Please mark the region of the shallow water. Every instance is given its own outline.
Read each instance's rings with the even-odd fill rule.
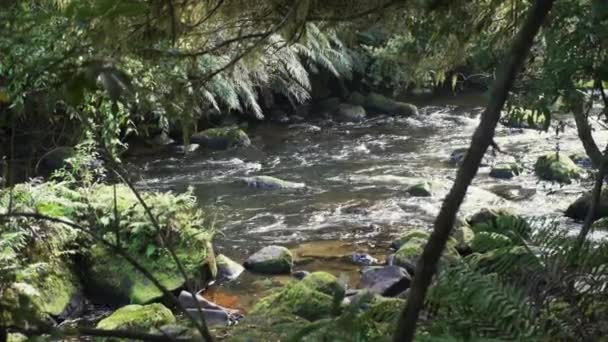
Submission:
[[[245,149],[219,152],[197,151],[188,156],[168,155],[138,158],[131,161],[137,168],[140,187],[147,189],[184,191],[190,186],[218,231],[215,243],[217,250],[240,262],[260,247],[270,244],[281,244],[300,251],[311,251],[308,257],[299,256],[298,268],[312,270],[323,269],[348,278],[351,284],[356,284],[358,267],[347,262],[352,251],[367,251],[383,259],[391,240],[410,227],[430,228],[443,198],[452,184],[457,168],[447,162],[453,149],[467,147],[482,110],[480,98],[450,98],[420,104],[420,115],[415,118],[396,118],[388,116],[374,116],[362,123],[336,123],[326,120],[310,121],[322,129],[316,133],[300,126],[293,127],[264,123],[248,130],[253,146]],[[538,156],[555,150],[558,142],[561,153],[583,152],[573,121],[564,115],[567,130],[557,138],[553,131],[546,132],[512,129],[499,125],[496,135],[496,142],[506,154],[486,154],[486,166],[481,168],[459,214],[464,217],[484,207],[510,207],[527,217],[552,217],[563,226],[574,230],[578,225],[562,217],[563,210],[590,184],[590,179],[564,186],[538,180],[533,174],[533,166]],[[249,188],[236,180],[250,175],[270,175],[286,180],[306,183],[306,189],[269,191]],[[490,166],[500,161],[517,159],[526,167],[523,174],[510,180],[500,180],[489,177]],[[262,290],[253,285],[264,278],[248,274],[225,289],[244,296],[241,306],[246,307]],[[405,185],[392,175],[433,182],[433,197],[411,197],[404,193]],[[524,200],[508,200],[493,193],[496,187],[515,189],[532,195]],[[604,146],[608,135],[597,135],[598,145]]]

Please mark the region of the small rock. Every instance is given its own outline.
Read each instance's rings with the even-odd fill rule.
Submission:
[[[353,253],[352,257],[352,261],[356,264],[369,266],[370,265],[377,264],[378,260],[370,255],[366,253]]]
[[[273,274],[290,273],[293,266],[293,258],[291,252],[286,248],[281,246],[272,245],[263,248],[248,258],[245,262],[244,267],[255,272],[269,274]]]
[[[238,263],[234,261],[222,254],[216,256],[216,262],[218,270],[218,278],[221,280],[233,280],[237,278],[244,271],[244,267]]]
[[[426,182],[422,182],[415,184],[407,188],[405,191],[412,196],[419,197],[428,197],[432,196],[430,183]]]
[[[510,179],[520,174],[522,170],[518,164],[514,163],[502,163],[494,166],[491,170],[489,175],[494,178],[501,179]]]
[[[587,169],[589,169],[593,168],[593,163],[589,157],[584,153],[574,153],[569,156],[569,157],[574,163],[580,167]]]
[[[201,311],[205,320],[205,323],[210,326],[219,325],[230,325],[230,314],[223,310],[207,309],[203,308]],[[187,313],[196,320],[200,322],[201,321],[200,314],[198,309],[186,309]]]
[[[306,187],[305,183],[294,182],[282,180],[275,177],[269,176],[255,176],[241,179],[250,187],[262,189],[266,190],[289,189],[300,189]]]
[[[198,144],[191,144],[187,145],[179,145],[174,147],[175,152],[180,153],[190,153],[194,152],[200,148],[200,145]]]
[[[364,269],[361,276],[360,287],[368,289],[372,292],[385,296],[395,296],[409,288],[411,281],[411,276],[404,268],[393,265],[380,267],[372,267]]]
[[[293,277],[299,280],[301,280],[310,275],[310,272],[303,270],[297,270],[299,271],[294,271],[292,274]]]
[[[453,150],[449,157],[449,164],[455,165],[459,164],[463,161],[467,151],[468,151],[468,148],[459,148],[457,149]]]
[[[517,201],[526,200],[532,197],[536,193],[536,189],[532,188],[524,188],[519,185],[504,184],[500,184],[490,187],[489,191],[505,199],[513,201]]]

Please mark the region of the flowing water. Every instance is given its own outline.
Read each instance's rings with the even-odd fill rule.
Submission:
[[[323,270],[346,275],[352,284],[356,284],[358,267],[348,262],[353,251],[365,251],[381,259],[385,257],[391,240],[413,226],[429,229],[455,177],[457,167],[448,162],[451,152],[458,148],[467,147],[482,110],[479,99],[442,99],[420,104],[420,115],[414,118],[374,116],[361,123],[337,123],[327,120],[309,121],[321,129],[316,131],[305,125],[292,126],[263,123],[248,130],[253,147],[238,150],[214,152],[197,151],[188,156],[168,155],[133,159],[140,178],[138,185],[146,189],[184,191],[191,186],[202,207],[207,211],[218,232],[214,243],[217,250],[240,262],[261,247],[272,243],[291,247],[298,260],[296,269]],[[525,216],[554,218],[563,226],[575,229],[577,225],[563,217],[563,210],[588,186],[590,179],[564,186],[538,180],[533,171],[533,165],[539,155],[555,151],[558,144],[561,153],[583,152],[573,121],[565,117],[566,129],[558,138],[553,131],[545,132],[497,127],[496,142],[506,154],[487,155],[460,212],[463,217],[485,207],[509,207]],[[247,274],[236,281],[209,295],[227,298],[240,297],[232,306],[247,308],[262,290],[287,278],[283,277],[268,278]],[[271,191],[249,188],[237,180],[251,175],[270,175],[281,179],[306,183],[305,189]],[[510,180],[501,180],[488,177],[491,166],[501,160],[519,160],[525,167],[523,174]],[[427,181],[434,184],[432,197],[412,197],[404,193],[404,179],[391,176]],[[608,136],[598,136],[599,143],[604,145]]]

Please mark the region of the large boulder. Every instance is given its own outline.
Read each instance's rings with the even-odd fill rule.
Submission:
[[[293,258],[291,252],[287,248],[280,246],[272,245],[263,248],[249,257],[244,263],[244,267],[254,272],[269,274],[273,274],[290,273],[293,266]]]
[[[409,288],[411,281],[411,277],[405,269],[399,266],[393,265],[387,265],[389,266],[377,267],[373,267],[365,268],[362,272],[359,286],[372,292],[375,293],[386,296],[395,296]]]
[[[308,287],[331,296],[340,295],[344,290],[344,286],[340,283],[336,277],[329,273],[321,271],[317,271],[310,274],[303,278],[302,283]]]
[[[245,147],[251,145],[250,139],[244,131],[237,126],[228,126],[230,127],[211,128],[194,134],[190,137],[190,141],[204,147],[211,148],[209,149],[223,150],[235,147]]]
[[[325,293],[311,286],[311,284],[303,281],[307,278],[302,281],[288,284],[281,289],[261,299],[253,308],[250,312],[251,315],[276,315],[280,316],[287,315],[295,315],[302,318],[313,321],[330,316],[338,310],[342,299],[339,295],[333,296]]]
[[[572,180],[580,177],[581,171],[579,167],[567,156],[554,153],[548,154],[538,158],[535,164],[535,173],[540,179],[550,181],[557,181],[555,182],[570,184]]]
[[[176,319],[170,310],[160,303],[145,305],[139,305],[135,304],[122,307],[117,310],[109,316],[99,322],[96,327],[103,330],[132,330],[146,332],[150,331],[155,328],[159,328],[164,325],[176,323]]]
[[[359,105],[355,105],[343,103],[338,106],[335,116],[338,121],[345,122],[360,122],[366,119],[366,112],[364,108]]]
[[[396,101],[379,94],[371,92],[373,93],[368,94],[365,102],[365,106],[371,110],[383,113],[392,115],[405,116],[413,116],[418,114],[418,108],[412,104]]]
[[[365,104],[365,100],[366,100],[364,95],[356,91],[355,91],[351,93],[348,98],[348,102],[351,104],[359,106],[364,106]]]
[[[226,256],[221,254],[216,257],[216,261],[218,272],[218,280],[234,280],[239,277],[240,274],[244,271],[244,267],[238,263],[232,260]]]
[[[38,296],[31,298],[35,301],[39,301],[39,306],[43,312],[56,317],[65,318],[76,316],[83,310],[84,300],[78,279],[72,269],[70,265],[64,262],[57,261],[44,268],[40,268],[35,264],[30,265],[16,274],[16,281],[26,283],[35,289]]]
[[[567,209],[565,213],[567,217],[573,218],[579,220],[584,220],[588,212],[592,196],[591,192],[587,192],[574,201]],[[608,217],[608,189],[603,189],[600,198],[600,200],[596,209],[594,219],[600,219],[598,218]]]
[[[269,176],[254,176],[241,179],[248,186],[252,188],[257,188],[267,190],[290,189],[301,189],[306,187],[305,183],[287,181],[275,177]]]
[[[212,236],[194,198],[191,194],[153,193],[140,193],[143,199],[153,210],[158,220],[160,231],[150,221],[145,210],[127,186],[118,186],[116,190],[117,210],[121,213],[118,239],[125,250],[145,268],[170,292],[183,287],[185,281],[178,267],[162,242],[170,238],[172,248],[190,279],[197,281],[204,279],[209,280],[216,276],[217,270],[215,259],[210,241]],[[123,257],[101,244],[94,244],[89,250],[86,256],[86,265],[83,278],[87,290],[94,298],[104,302],[142,304],[162,299],[163,294],[152,282]],[[101,185],[91,189],[90,208],[98,213],[109,213],[98,221],[97,233],[114,238],[117,231],[108,216],[113,212],[113,192],[111,186]]]

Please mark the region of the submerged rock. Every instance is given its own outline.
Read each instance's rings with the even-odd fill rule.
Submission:
[[[413,116],[418,114],[418,110],[417,107],[411,104],[397,101],[386,97],[380,94],[374,93],[373,92],[367,95],[364,106],[368,107],[372,110],[387,114],[393,115],[404,116]]]
[[[321,130],[322,129],[318,126],[306,123],[299,123],[297,124],[293,124],[288,126],[289,129],[299,129],[305,132],[311,133],[314,132],[320,132]]]
[[[536,189],[532,188],[525,188],[519,185],[505,184],[500,184],[490,187],[489,191],[505,199],[513,201],[517,201],[526,200],[532,197],[536,193]]]
[[[588,212],[592,196],[590,191],[582,195],[571,204],[567,209],[565,213],[567,217],[573,218],[579,220],[584,220]],[[608,189],[603,189],[600,198],[597,209],[596,208],[594,220],[599,218],[608,217]]]
[[[377,264],[378,260],[370,255],[366,253],[353,253],[351,260],[356,264],[369,266],[370,265]]]
[[[221,254],[215,257],[218,271],[218,280],[233,280],[239,277],[240,274],[244,271],[244,267],[238,263],[232,260],[226,256]]]
[[[541,179],[549,181],[554,181],[562,183],[570,184],[572,180],[580,177],[580,169],[569,157],[555,153],[551,153],[546,155],[545,155],[538,158],[535,164],[535,174]]]
[[[237,126],[230,126],[228,127],[212,128],[193,134],[190,139],[191,143],[195,143],[207,148],[219,150],[223,150],[235,147],[246,147],[251,145],[250,139],[244,131]]]
[[[522,171],[522,168],[516,163],[501,163],[494,166],[489,173],[490,177],[501,179],[509,179],[519,175]]]
[[[114,330],[118,329],[125,330],[131,330],[147,332],[154,328],[158,328],[164,325],[175,323],[176,319],[170,310],[160,303],[145,305],[139,305],[135,304],[125,306],[117,310],[109,316],[98,323],[96,328],[106,330]]]
[[[287,189],[301,189],[306,187],[305,183],[293,182],[279,179],[275,177],[269,176],[255,176],[241,179],[250,187],[268,190]]]
[[[362,106],[343,103],[338,106],[336,113],[336,120],[343,122],[360,122],[366,119],[366,111]]]
[[[580,167],[587,169],[589,169],[593,168],[593,163],[591,159],[584,153],[575,153],[570,155],[569,156],[569,157],[574,163]]]
[[[385,296],[396,296],[409,288],[411,281],[411,277],[407,271],[403,268],[395,265],[388,265],[390,266],[365,268],[362,272],[359,287],[367,289],[372,292]]]
[[[287,248],[280,246],[272,245],[263,248],[251,256],[245,261],[244,266],[251,271],[260,273],[273,274],[290,273],[293,266],[293,258],[291,253]]]

